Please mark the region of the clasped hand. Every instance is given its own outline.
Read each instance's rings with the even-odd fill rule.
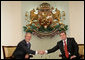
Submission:
[[[42,50],[37,52],[39,53],[37,54],[42,54],[40,55],[46,54],[46,52]]]

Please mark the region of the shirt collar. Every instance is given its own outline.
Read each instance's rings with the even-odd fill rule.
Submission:
[[[26,39],[25,41],[28,45],[30,42],[26,42]]]
[[[67,38],[65,40],[67,43]],[[63,41],[64,43],[64,40]]]
[[[25,42],[28,44],[29,44],[29,42]]]

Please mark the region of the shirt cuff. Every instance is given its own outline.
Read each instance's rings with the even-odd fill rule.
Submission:
[[[48,52],[46,49],[45,51],[46,55]]]
[[[35,55],[39,54],[38,53],[38,51],[36,51]]]

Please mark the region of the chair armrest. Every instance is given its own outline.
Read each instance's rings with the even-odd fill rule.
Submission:
[[[14,57],[15,56],[11,56],[9,57],[5,57],[5,59],[13,59]]]
[[[59,54],[59,57],[62,57],[62,54]]]
[[[79,53],[79,57],[82,58],[85,56],[81,54],[80,55]]]

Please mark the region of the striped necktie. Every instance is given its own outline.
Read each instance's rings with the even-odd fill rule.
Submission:
[[[68,54],[66,42],[64,39],[64,49],[66,58],[70,57],[69,56],[69,52]]]

